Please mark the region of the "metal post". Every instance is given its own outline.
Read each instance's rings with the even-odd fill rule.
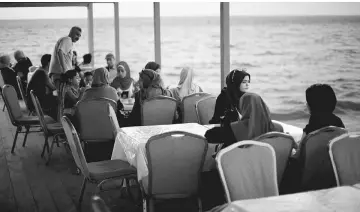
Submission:
[[[158,2],[154,2],[154,30],[155,56],[155,62],[161,65],[161,40],[160,27],[161,29],[160,22],[160,3]]]
[[[119,13],[119,2],[114,2],[114,15],[115,33],[115,55],[116,65],[119,61],[120,63],[120,32]]]
[[[89,3],[87,7],[88,15],[87,20],[88,18],[88,46],[89,52],[92,56],[91,65],[94,66],[94,62],[95,58],[94,53],[94,30],[93,13],[93,3]]]
[[[225,82],[227,74],[230,72],[230,39],[229,8],[229,2],[221,2],[220,5],[220,17],[221,43],[221,90],[226,84],[226,82]]]

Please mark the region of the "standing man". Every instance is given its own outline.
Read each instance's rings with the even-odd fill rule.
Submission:
[[[107,65],[105,68],[109,71],[109,79],[111,83],[112,81],[116,76],[117,70],[116,72],[115,61],[115,57],[112,53],[108,53],[105,58]]]
[[[57,42],[54,49],[53,53],[51,57],[50,65],[49,69],[52,80],[55,85],[56,88],[59,92],[60,82],[60,78],[61,74],[73,69],[72,58],[73,60],[73,44],[78,41],[81,36],[82,31],[80,27],[75,26],[73,27],[72,27],[68,36],[60,38]]]

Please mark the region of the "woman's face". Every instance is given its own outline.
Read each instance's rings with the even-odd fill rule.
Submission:
[[[72,85],[76,86],[74,87],[79,86],[80,81],[81,79],[78,73],[77,72],[76,76],[73,77],[72,81]]]
[[[126,73],[125,68],[121,65],[120,64],[117,68],[118,75],[122,78],[125,78],[126,77]]]
[[[250,81],[249,76],[245,76],[239,87],[240,91],[243,92],[247,92],[247,91],[249,88]]]

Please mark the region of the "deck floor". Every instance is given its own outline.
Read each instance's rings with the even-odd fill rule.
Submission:
[[[29,133],[25,147],[22,146],[24,134],[19,134],[14,154],[10,153],[15,133],[15,127],[11,124],[6,108],[4,112],[0,110],[0,206],[0,212],[70,212],[77,211],[76,206],[83,177],[80,175],[76,175],[76,168],[72,156],[68,154],[63,146],[58,147],[54,147],[52,159],[47,167],[44,160],[40,156],[44,142],[44,136],[38,132]],[[112,211],[131,212],[135,212],[142,211],[142,206],[135,206],[130,200],[123,189],[101,192],[100,195]],[[188,207],[186,202],[171,202],[157,206],[157,211],[183,211],[194,211],[193,207]],[[81,211],[90,212],[90,199],[93,194],[96,185],[88,184],[86,188],[82,205]],[[0,108],[2,109],[4,101],[0,100]],[[135,192],[139,190],[134,189]]]

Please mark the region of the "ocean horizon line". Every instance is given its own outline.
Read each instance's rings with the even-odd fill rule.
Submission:
[[[326,15],[318,14],[320,15],[313,14],[315,15],[230,15],[230,17],[241,18],[287,18],[285,17],[292,18],[319,18],[324,17],[322,18],[337,17],[346,17],[350,18],[352,17],[356,18],[360,17],[360,15]],[[33,21],[34,20],[86,20],[87,18],[88,17],[78,18],[70,18],[66,17],[62,18],[57,18],[48,17],[44,18],[17,18],[15,19],[11,18],[0,19],[0,21],[12,21],[29,20]],[[161,18],[168,19],[183,19],[204,18],[220,18],[220,14],[218,15],[212,15],[190,16],[161,16]],[[153,16],[119,16],[119,19],[153,19]],[[113,19],[114,17],[109,16],[111,17],[94,17],[94,20],[102,20]]]

